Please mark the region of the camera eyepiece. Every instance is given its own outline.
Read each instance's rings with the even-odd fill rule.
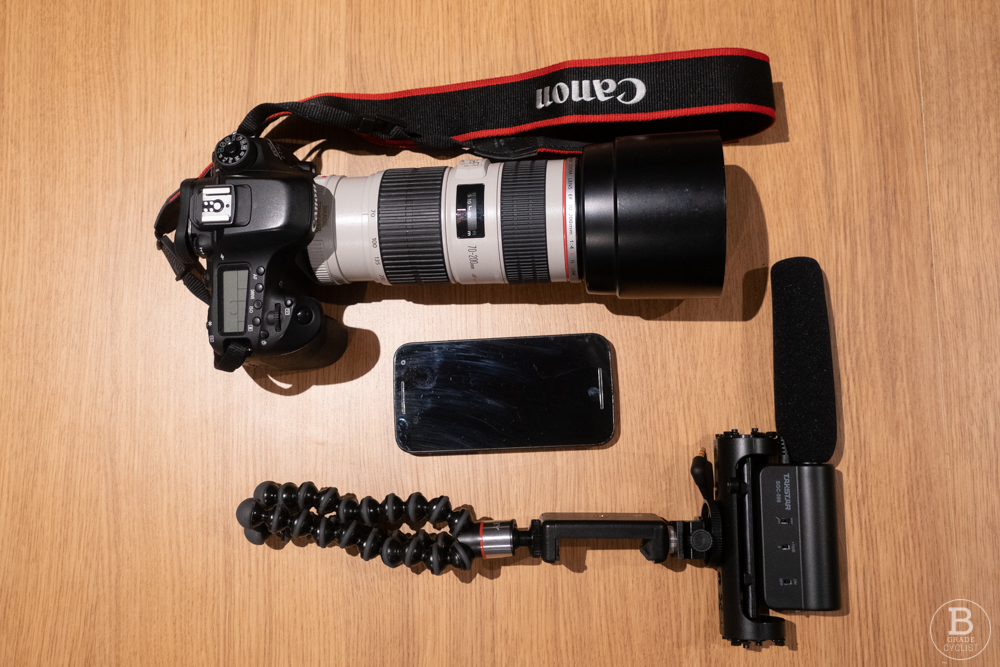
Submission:
[[[464,160],[456,167],[393,169],[360,178],[318,176],[319,228],[307,251],[318,281],[335,284],[369,280],[390,284],[458,282],[463,284],[585,281],[589,292],[629,298],[677,298],[719,295],[724,279],[726,243],[726,195],[721,139],[716,131],[621,138],[609,143],[589,145],[580,158],[492,163],[484,159]]]

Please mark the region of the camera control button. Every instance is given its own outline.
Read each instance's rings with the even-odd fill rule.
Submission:
[[[263,291],[264,287],[262,283],[257,283],[254,288],[257,293],[258,291],[258,293]]]
[[[313,315],[312,311],[308,308],[303,308],[295,312],[295,317],[297,322],[301,325],[306,325],[310,323],[313,319]]]
[[[256,326],[258,326],[261,324],[261,320],[259,317],[255,317],[252,319],[252,323]]]
[[[217,144],[214,156],[214,162],[228,173],[235,173],[252,164],[256,158],[256,147],[246,136],[235,133],[225,137]]]
[[[254,308],[259,309],[262,307],[262,302],[259,300],[255,300],[253,304]]]
[[[269,333],[265,330],[261,330],[258,336],[262,339],[266,339],[269,337]]]
[[[256,269],[256,274],[259,275],[263,275],[265,272],[265,268],[262,266],[258,266]]]
[[[213,253],[213,249],[212,234],[206,233],[200,233],[195,236],[194,247],[196,253],[199,257],[206,258]]]
[[[456,167],[455,166],[457,179],[464,181],[471,180],[480,180],[485,178],[490,162],[483,157],[478,159],[468,159],[460,161]]]
[[[290,298],[286,298],[284,304],[287,307],[291,307],[293,304],[293,300]]]

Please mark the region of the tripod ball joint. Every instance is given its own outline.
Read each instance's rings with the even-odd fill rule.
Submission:
[[[290,483],[279,485],[271,481],[265,481],[257,486],[252,497],[267,507],[280,505],[301,510],[315,508],[319,514],[324,515],[334,511],[341,501],[341,496],[336,488],[326,487],[319,489],[311,482],[306,482],[300,486]]]

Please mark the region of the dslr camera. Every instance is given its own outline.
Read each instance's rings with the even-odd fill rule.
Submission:
[[[365,280],[387,284],[584,282],[588,292],[630,298],[676,298],[717,296],[723,288],[726,252],[726,193],[721,139],[717,131],[625,137],[586,146],[579,157],[492,162],[484,158],[462,160],[457,166],[391,169],[362,177],[317,175],[314,164],[297,159],[285,145],[233,132],[218,143],[205,176],[181,184],[174,248],[178,260],[188,266],[206,260],[204,280],[209,302],[207,329],[217,368],[231,372],[246,362],[286,370],[318,369],[337,361],[347,346],[345,326],[324,314],[321,303],[311,296],[310,282],[334,286]]]

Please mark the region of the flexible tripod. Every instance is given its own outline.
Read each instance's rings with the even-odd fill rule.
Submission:
[[[365,562],[379,556],[385,565],[415,567],[423,563],[434,575],[441,575],[449,565],[460,570],[470,570],[476,558],[503,558],[513,556],[518,548],[528,548],[532,556],[551,563],[559,561],[559,542],[563,539],[642,539],[641,552],[648,560],[659,563],[670,557],[703,560],[707,565],[717,559],[721,544],[720,526],[717,509],[712,517],[714,501],[708,496],[702,517],[691,521],[666,521],[652,514],[543,514],[540,519],[532,521],[529,529],[519,529],[515,521],[475,521],[471,508],[453,509],[449,497],[441,496],[428,501],[421,493],[413,493],[405,501],[390,493],[380,502],[368,495],[358,502],[350,496],[341,496],[336,488],[318,489],[311,481],[303,484],[264,482],[257,487],[254,497],[241,502],[236,514],[249,542],[262,545],[272,534],[284,542],[294,538],[310,538],[319,546],[357,547]],[[703,450],[694,460],[692,472],[700,486],[712,489],[711,471]],[[447,532],[428,533],[423,526],[447,526]],[[413,534],[402,531],[403,523],[416,530]]]
[[[641,539],[640,553],[647,559],[658,564],[669,558],[700,561],[719,570],[720,629],[724,638],[745,646],[766,641],[784,645],[785,619],[767,614],[767,609],[829,611],[840,607],[833,467],[823,464],[792,464],[777,434],[754,431],[746,435],[735,430],[716,436],[714,473],[703,450],[692,461],[691,474],[704,499],[700,515],[691,521],[669,521],[652,514],[548,513],[521,530],[514,521],[476,521],[470,508],[454,509],[446,495],[428,500],[417,492],[404,500],[391,493],[380,502],[369,496],[359,502],[333,488],[318,489],[311,481],[303,484],[264,482],[236,510],[248,541],[260,545],[272,536],[284,541],[296,538],[311,540],[320,546],[356,547],[366,562],[379,556],[388,567],[424,565],[438,576],[450,566],[460,570],[471,570],[475,558],[505,558],[526,547],[534,557],[550,563],[558,562],[561,539],[619,540]],[[442,527],[442,533],[426,532],[425,525]],[[404,524],[416,532],[403,531]]]

